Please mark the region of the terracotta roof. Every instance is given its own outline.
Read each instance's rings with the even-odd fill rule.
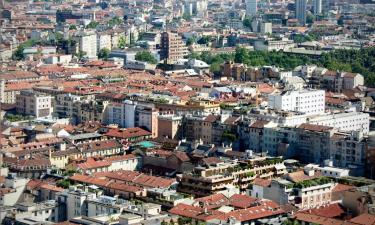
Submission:
[[[77,148],[83,152],[90,152],[104,150],[116,148],[120,148],[124,145],[120,144],[117,140],[111,139],[113,140],[98,141],[90,142],[77,145]]]
[[[258,120],[256,121],[250,125],[250,128],[256,128],[260,129],[265,127],[263,126],[269,123],[269,121],[262,120]]]
[[[363,214],[362,214],[358,216],[351,219],[350,222],[363,225],[374,225],[375,223],[375,215],[372,215],[365,213]]]
[[[201,159],[202,164],[207,165],[213,165],[221,162],[223,161],[216,157],[207,157],[209,158],[205,158]]]
[[[32,89],[33,85],[32,83],[20,82],[16,83],[10,83],[6,84],[4,92],[5,91],[12,91],[27,90]]]
[[[208,122],[212,123],[218,120],[219,118],[219,116],[215,115],[211,115],[207,116],[204,120],[204,122]]]
[[[149,136],[151,135],[151,132],[150,132],[138,127],[136,127],[132,128],[121,129],[115,128],[110,128],[105,135],[107,136],[125,139],[127,139],[136,137]]]
[[[325,132],[333,129],[333,128],[328,126],[318,125],[304,123],[302,124],[298,127],[298,128],[311,131],[316,132]]]
[[[313,176],[307,176],[303,170],[299,170],[301,171],[298,171],[286,174],[287,179],[288,179],[293,182],[298,182],[306,180],[310,180],[315,178],[320,177],[322,176],[321,172],[315,172]]]
[[[209,209],[215,209],[225,205],[229,205],[230,202],[228,198],[224,195],[220,193],[219,194],[215,194],[208,196],[200,198],[195,199],[194,203],[198,203],[202,204],[203,207]]]
[[[115,182],[113,182],[106,186],[111,189],[120,191],[127,192],[135,193],[143,191],[143,188],[132,185],[130,185],[123,183]]]
[[[111,182],[110,181],[109,179],[102,178],[98,178],[85,175],[80,174],[76,174],[72,176],[68,179],[78,182],[88,184],[92,184],[97,186],[104,187]]]
[[[227,118],[224,122],[224,124],[229,125],[231,125],[238,121],[239,121],[240,117],[230,116],[232,117]]]
[[[225,213],[216,210],[208,211],[205,213],[204,209],[200,207],[188,205],[186,204],[181,203],[173,207],[169,212],[169,213],[177,215],[195,219],[197,220],[206,221],[220,218],[218,217],[222,215]]]
[[[44,183],[40,185],[40,189],[43,189],[52,191],[57,192],[61,192],[65,190],[64,188],[57,187],[57,186],[46,183]]]
[[[76,167],[81,169],[84,170],[94,169],[96,168],[109,167],[111,164],[112,163],[105,160],[96,160],[93,158],[89,158],[83,163],[77,164]]]
[[[303,221],[305,222],[318,224],[323,225],[359,225],[357,224],[352,222],[346,221],[330,218],[328,218],[316,215],[305,213],[300,212],[295,214],[295,219],[299,221]]]
[[[306,213],[315,215],[328,218],[333,218],[342,216],[345,212],[345,210],[340,204],[336,203],[337,204],[332,204],[327,206],[323,206],[318,208],[314,208],[309,210],[304,211],[301,213]]]
[[[237,208],[241,208],[243,209],[251,207],[252,205],[258,201],[258,199],[247,195],[238,194],[234,194],[229,198],[230,202],[231,205]]]
[[[243,222],[248,221],[264,218],[280,214],[282,214],[285,212],[281,209],[271,209],[266,206],[260,205],[262,206],[257,206],[245,209],[237,210],[227,213],[221,216],[220,219],[227,220],[232,217],[239,221]]]
[[[107,161],[111,162],[126,161],[131,159],[135,159],[136,157],[136,155],[132,154],[126,154],[128,155],[115,156],[106,158]]]
[[[190,160],[190,159],[187,153],[185,152],[179,151],[175,151],[177,152],[173,152],[171,156],[173,155],[177,157],[180,161],[185,162],[191,161]]]
[[[333,192],[341,192],[349,190],[356,188],[357,187],[349,185],[341,184],[336,184],[332,191]]]
[[[271,184],[272,180],[268,180],[260,178],[255,178],[253,182],[254,185],[265,187],[269,187]]]
[[[117,180],[122,181],[128,184],[131,184],[139,186],[154,188],[169,188],[175,181],[174,179],[170,179],[159,177],[148,175],[134,171],[123,170],[121,171],[115,171],[111,172],[99,173],[94,174],[94,176],[99,177],[104,177],[108,178],[112,180]]]

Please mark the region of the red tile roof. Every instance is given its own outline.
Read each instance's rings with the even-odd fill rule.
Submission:
[[[265,187],[269,187],[270,186],[272,181],[270,180],[268,180],[260,178],[255,178],[253,182],[253,186],[254,185]]]
[[[133,128],[120,129],[116,128],[110,128],[105,135],[110,137],[114,137],[118,138],[127,139],[136,137],[149,136],[151,135],[151,132],[150,132],[138,127],[135,127]]]
[[[237,208],[242,208],[242,209],[251,207],[254,203],[258,202],[258,199],[247,195],[238,194],[234,194],[229,198],[230,202],[231,205]]]
[[[83,170],[95,169],[96,168],[109,167],[111,164],[112,163],[106,160],[96,160],[93,158],[89,158],[83,163],[77,164],[76,167]]]
[[[218,219],[220,216],[224,214],[225,213],[215,210],[208,210],[206,213],[203,208],[189,205],[181,203],[169,210],[169,213],[194,219],[202,221],[206,221],[214,219]]]
[[[304,211],[301,213],[306,213],[315,215],[328,218],[333,218],[342,216],[345,212],[345,210],[340,204],[336,203],[337,204],[332,204],[327,206],[323,206],[318,208],[314,208],[309,210]]]
[[[341,184],[336,184],[332,191],[333,192],[341,192],[349,190],[356,188],[357,187],[349,185]]]
[[[363,214],[362,214],[358,216],[351,219],[350,222],[363,225],[375,225],[375,215],[372,215],[365,213]]]
[[[262,206],[257,206],[245,209],[237,210],[227,213],[219,217],[223,220],[228,220],[228,219],[233,217],[234,218],[238,221],[244,222],[246,221],[250,221],[254,220],[268,217],[273,216],[280,214],[282,214],[285,212],[281,209],[271,209],[266,206],[260,205]]]
[[[299,221],[303,221],[305,222],[318,224],[323,225],[359,225],[357,224],[352,222],[346,221],[330,218],[328,218],[311,214],[299,212],[295,214],[295,219]]]
[[[208,196],[200,198],[195,199],[195,204],[200,204],[200,206],[206,208],[211,209],[215,209],[220,207],[224,205],[229,205],[230,202],[228,198],[224,195],[220,193],[219,194],[215,194]]]
[[[320,125],[318,125],[303,123],[305,124],[301,124],[298,128],[311,131],[316,132],[325,132],[333,129],[332,127]]]
[[[290,173],[289,173],[286,175],[289,180],[293,182],[298,182],[306,180],[310,180],[315,178],[320,177],[322,176],[321,172],[315,172],[313,176],[310,176],[306,175],[304,171],[302,170],[294,172]]]

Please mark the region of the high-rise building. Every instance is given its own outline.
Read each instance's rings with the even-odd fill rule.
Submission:
[[[306,12],[307,0],[296,0],[295,10],[295,14],[296,18],[301,25],[305,25],[306,23]]]
[[[87,32],[83,31],[76,34],[75,39],[79,45],[79,51],[80,51],[84,52],[86,57],[91,58],[96,58],[97,56],[97,36],[96,32],[90,31]]]
[[[320,15],[322,12],[322,0],[314,0],[314,15]]]
[[[246,15],[248,16],[252,16],[256,15],[257,11],[257,0],[246,0]]]
[[[167,63],[173,64],[174,63],[179,59],[185,58],[183,57],[187,55],[188,55],[188,49],[186,45],[182,39],[177,33],[167,32],[163,32],[161,36],[161,49],[160,56],[161,60],[167,60]]]

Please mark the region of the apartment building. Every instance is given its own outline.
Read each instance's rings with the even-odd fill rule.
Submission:
[[[321,164],[325,160],[332,159],[333,163],[333,166],[337,167],[350,169],[350,174],[353,175],[362,176],[364,172],[367,145],[366,138],[361,131],[344,132],[340,132],[333,128],[325,126],[308,124],[300,124],[298,127],[269,127],[265,126],[262,138],[263,147],[261,151],[266,151],[271,155],[281,155],[285,157],[299,157],[304,163],[314,163]]]
[[[158,137],[166,137],[172,139],[177,139],[181,137],[182,131],[181,126],[182,128],[182,117],[174,115],[159,115],[158,118]]]
[[[325,109],[325,90],[309,90],[305,90],[291,91],[284,91],[280,93],[273,93],[268,96],[268,105],[271,109],[275,109],[279,110],[301,112],[310,115],[319,114],[324,113]]]
[[[111,50],[112,48],[112,42],[111,35],[106,33],[98,33],[97,36],[97,52],[98,52],[102,49],[106,49]]]
[[[179,59],[185,58],[183,57],[187,55],[188,55],[188,50],[185,43],[182,39],[183,38],[176,33],[168,32],[163,32],[161,35],[161,49],[160,56],[161,60],[165,60],[170,64],[174,64]]]
[[[97,58],[97,36],[96,32],[92,31],[81,31],[77,33],[76,33],[74,37],[73,37],[77,42],[79,47],[79,51],[84,52],[86,57],[91,58]]]
[[[333,113],[322,115],[307,118],[308,123],[313,124],[319,125],[328,126],[335,128],[342,132],[361,131],[365,134],[369,134],[370,118],[369,113],[357,112],[344,112],[340,113]]]
[[[268,159],[263,157],[261,158],[256,158],[243,164],[233,161],[218,163],[214,165],[200,166],[196,167],[192,173],[184,173],[179,184],[178,189],[181,192],[193,194],[199,196],[205,196],[227,190],[229,188],[234,188],[236,187],[241,190],[247,189],[257,175],[258,176],[264,178],[268,178],[280,176],[286,173],[286,168],[280,159]]]
[[[75,110],[77,110],[77,115],[75,116],[76,120],[77,123],[90,122],[96,121],[97,122],[103,122],[104,120],[107,104],[108,106],[109,102],[104,100],[98,99],[88,99],[81,101],[77,101],[73,108]]]
[[[83,100],[83,96],[73,95],[69,93],[70,94],[60,94],[56,95],[54,107],[54,114],[59,118],[72,118],[78,114],[78,112],[77,108],[75,108],[76,103]]]
[[[19,113],[25,115],[33,116],[37,118],[46,117],[50,117],[52,114],[53,110],[52,105],[53,97],[48,95],[37,93],[31,90],[24,90],[20,92],[20,94],[16,96],[16,107],[17,113]]]
[[[323,176],[319,173],[315,173],[313,169],[311,170],[304,170],[286,174],[283,179],[266,180],[262,179],[258,179],[254,181],[251,191],[251,196],[254,197],[269,199],[279,204],[291,204],[300,209],[308,209],[330,204],[332,199],[332,191],[335,185],[329,178]]]
[[[105,118],[105,124],[117,124],[122,128],[141,127],[146,129],[152,133],[152,137],[158,137],[158,117],[159,113],[157,109],[151,104],[142,104],[138,102],[126,100],[122,103],[110,103],[106,109]]]
[[[340,72],[331,71],[327,71],[323,74],[322,78],[321,83],[322,88],[333,92],[337,92],[341,93],[344,90],[350,90],[359,86],[363,86],[364,84],[364,76],[358,73]]]

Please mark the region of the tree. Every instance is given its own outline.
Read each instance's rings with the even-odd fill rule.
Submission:
[[[119,25],[123,23],[123,20],[120,18],[116,16],[114,17],[108,21],[108,25],[109,27],[113,27],[117,25]]]
[[[103,48],[102,50],[101,48],[98,54],[98,58],[101,59],[107,60],[109,56],[110,52],[111,51],[107,48]]]
[[[13,54],[12,58],[15,60],[20,60],[24,59],[24,57],[23,52],[25,48],[31,47],[35,44],[37,43],[33,40],[29,40],[25,42],[20,44],[17,48]]]
[[[147,62],[153,64],[157,64],[157,60],[155,58],[151,53],[152,52],[148,51],[144,50],[146,51],[141,51],[136,54],[135,59],[139,61]]]
[[[184,20],[191,20],[191,15],[187,13],[184,13],[182,17]]]
[[[307,24],[311,24],[314,23],[315,19],[315,16],[313,14],[309,13],[308,13],[306,17],[306,22]]]
[[[210,37],[208,36],[204,36],[200,38],[197,42],[199,44],[208,44],[210,41]]]
[[[251,28],[251,19],[248,17],[246,17],[243,21],[243,26],[249,28]]]
[[[236,63],[243,63],[248,60],[249,56],[248,54],[248,50],[244,48],[240,47],[238,47],[237,49],[236,47],[235,55],[235,59],[234,59]]]
[[[69,26],[69,30],[77,30],[77,29],[76,25],[73,24]]]
[[[122,49],[124,49],[126,45],[126,40],[124,36],[120,36],[119,40],[118,41],[118,47]]]
[[[87,53],[83,51],[78,51],[80,52],[76,53],[76,57],[80,60],[84,59],[83,58]]]
[[[193,37],[189,37],[186,42],[186,45],[189,46],[195,43],[195,38]]]
[[[99,24],[99,22],[93,21],[91,21],[86,27],[86,29],[96,29]]]

